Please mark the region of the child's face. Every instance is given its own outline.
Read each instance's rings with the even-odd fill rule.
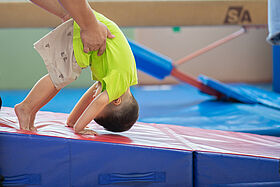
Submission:
[[[132,95],[130,91],[130,89],[128,89],[122,96],[112,101],[112,102],[105,106],[105,107],[98,115],[98,117],[101,117],[105,115],[106,113],[106,112],[110,111],[115,110],[119,107],[123,107],[121,106],[127,104],[126,101],[127,103]]]
[[[119,99],[114,100],[105,107],[98,115],[98,117],[101,117],[105,115],[106,113],[106,112],[110,111],[114,108],[121,105],[122,101],[122,97],[117,98]]]

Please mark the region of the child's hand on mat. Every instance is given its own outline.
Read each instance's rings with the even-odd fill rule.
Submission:
[[[74,124],[67,122],[66,121],[66,126],[72,128],[74,127]]]
[[[98,135],[97,132],[94,131],[89,129],[85,129],[79,132],[78,133],[78,134],[87,135],[96,135],[94,136]]]
[[[98,21],[97,24],[98,25],[89,25],[88,28],[84,29],[81,28],[80,34],[81,38],[84,48],[84,52],[87,53],[91,51],[98,51],[97,55],[100,56],[103,54],[106,49],[106,39],[109,38],[111,39],[115,37],[114,34],[113,36],[107,27],[107,26],[102,23]]]

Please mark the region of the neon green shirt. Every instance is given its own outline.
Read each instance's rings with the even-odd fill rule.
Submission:
[[[122,32],[116,24],[101,14],[94,12],[95,15],[98,21],[104,23],[115,37],[116,38],[111,39],[107,39],[105,52],[101,56],[97,56],[97,51],[94,51],[87,54],[83,52],[83,44],[80,37],[80,28],[76,22],[74,22],[73,31],[73,44],[74,54],[77,62],[80,67],[86,67],[90,66],[92,74],[92,79],[95,80],[100,81],[102,85],[102,91],[106,90],[109,96],[109,102],[113,101],[123,95],[130,86],[137,84],[137,73],[135,60],[133,54],[127,41],[125,37]]]

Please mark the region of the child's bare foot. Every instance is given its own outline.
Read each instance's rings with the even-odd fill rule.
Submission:
[[[30,129],[29,130],[33,132],[37,132],[37,128],[33,126],[32,126],[28,128]]]
[[[25,130],[30,130],[30,124],[29,126],[30,122],[30,113],[22,104],[18,104],[16,105],[15,105],[14,109],[18,119],[20,127],[20,129]]]
[[[36,115],[37,114],[31,114],[30,118],[29,129],[29,130],[33,132],[37,132],[37,128],[35,126],[34,128],[34,123]]]

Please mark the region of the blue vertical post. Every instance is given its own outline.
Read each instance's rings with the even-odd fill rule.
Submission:
[[[280,94],[280,45],[273,45],[273,89],[275,92],[279,92]]]

